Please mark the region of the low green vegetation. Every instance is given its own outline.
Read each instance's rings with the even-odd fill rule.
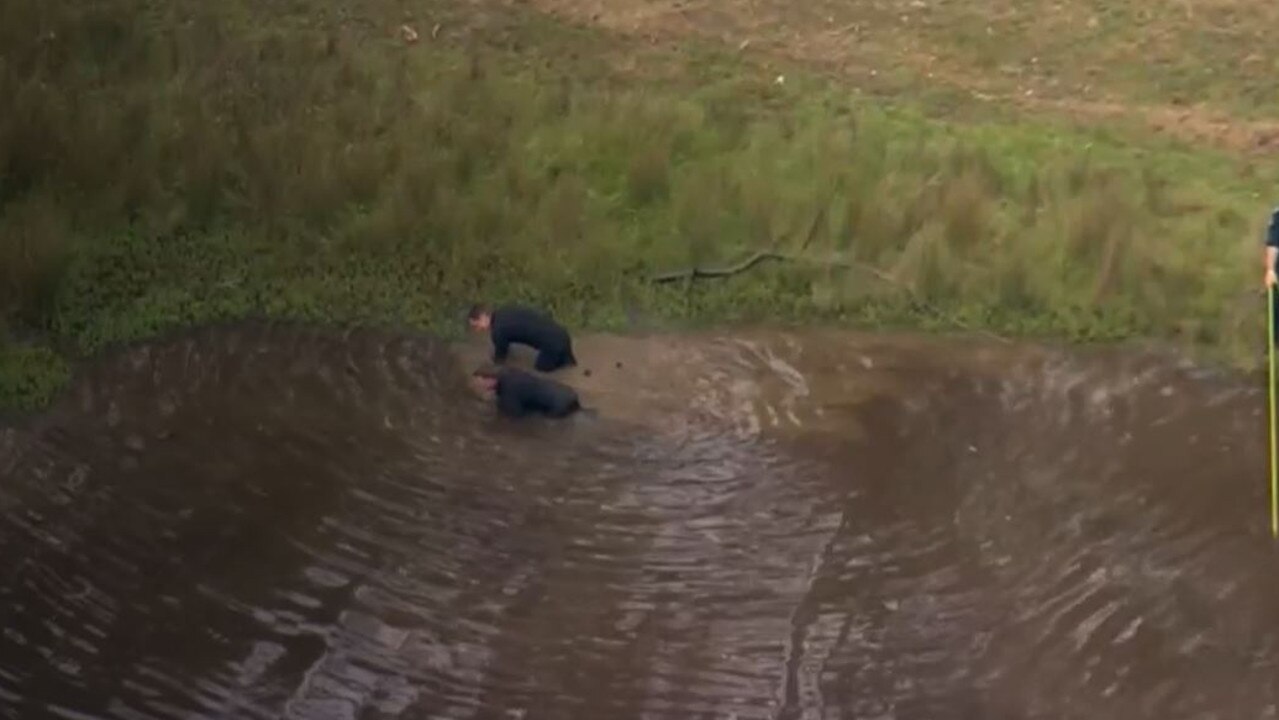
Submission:
[[[1265,309],[1258,295],[1259,238],[1275,173],[1234,156],[1147,139],[997,115],[958,123],[860,99],[840,83],[791,67],[779,83],[776,71],[704,48],[647,49],[525,12],[438,0],[413,4],[418,43],[395,36],[407,4],[365,0],[357,11],[309,0],[290,3],[43,0],[0,5],[0,96],[13,99],[0,124],[0,408],[39,408],[64,385],[68,364],[112,344],[195,323],[257,316],[401,325],[454,333],[473,299],[520,300],[546,306],[576,328],[621,328],[638,319],[659,324],[822,320],[1099,340],[1136,336],[1182,339],[1239,362],[1259,356]],[[724,265],[765,248],[786,256],[729,278],[653,284],[651,275],[680,267]]]

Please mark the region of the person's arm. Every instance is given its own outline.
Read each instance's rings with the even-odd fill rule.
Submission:
[[[505,415],[509,417],[522,417],[525,413],[525,409],[523,404],[515,392],[499,393],[498,402],[498,409]]]
[[[507,358],[509,351],[510,340],[509,335],[504,326],[494,323],[492,327],[493,355],[493,361],[496,363],[503,363]]]
[[[1265,270],[1264,269],[1265,285],[1269,287],[1275,285],[1277,280],[1275,268],[1277,259],[1279,259],[1279,207],[1273,212],[1267,232],[1264,254]]]

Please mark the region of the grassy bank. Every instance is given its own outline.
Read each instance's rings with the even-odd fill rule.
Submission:
[[[656,47],[558,23],[531,12],[438,0],[411,3],[369,0],[341,12],[317,0],[277,3],[114,0],[90,4],[50,0],[0,6],[0,95],[16,99],[0,127],[0,407],[39,407],[62,386],[69,363],[116,341],[138,339],[180,325],[249,316],[398,323],[456,333],[463,308],[474,299],[522,300],[547,306],[577,328],[617,328],[635,316],[662,323],[835,319],[863,324],[985,328],[998,332],[1103,339],[1131,336],[1182,337],[1229,358],[1253,357],[1264,307],[1255,295],[1258,239],[1275,173],[1225,153],[998,112],[962,124],[860,99],[845,84],[790,66],[743,60],[712,47]],[[694,264],[723,265],[762,248],[788,256],[729,279],[654,285],[653,273]],[[420,35],[412,44],[394,33],[406,20]]]

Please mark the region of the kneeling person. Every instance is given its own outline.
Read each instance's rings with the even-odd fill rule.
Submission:
[[[510,305],[491,310],[486,305],[478,304],[471,309],[467,320],[474,331],[489,331],[494,348],[493,361],[501,364],[507,358],[510,343],[524,344],[539,350],[534,367],[541,372],[551,372],[563,367],[576,365],[570,335],[566,329],[546,314],[523,306]]]
[[[504,414],[511,417],[521,417],[531,412],[540,413],[555,418],[563,418],[581,409],[577,394],[571,387],[547,378],[542,378],[516,368],[480,368],[473,373],[473,379],[482,393],[495,396],[498,409]]]

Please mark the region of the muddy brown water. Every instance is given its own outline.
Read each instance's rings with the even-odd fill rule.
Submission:
[[[1254,384],[1151,355],[1114,351],[1074,354],[969,341],[820,331],[581,338],[582,366],[563,375],[599,414],[560,421],[505,422],[463,386],[484,348],[374,332],[336,334],[298,327],[245,326],[207,330],[122,352],[92,368],[57,409],[0,433],[0,718],[587,718],[1126,719],[1279,718],[1279,562],[1268,531],[1265,396]]]

